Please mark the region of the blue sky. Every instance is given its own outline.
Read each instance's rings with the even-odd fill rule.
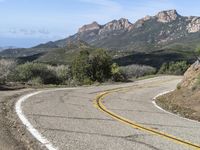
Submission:
[[[104,24],[114,19],[118,19],[123,17],[129,19],[132,23],[146,15],[154,15],[158,12],[162,10],[172,9],[176,9],[179,14],[186,16],[200,16],[200,0],[194,0],[190,1],[186,0],[0,0],[0,16],[1,20],[0,27],[0,47],[5,46],[30,47],[38,44],[53,40],[61,39],[75,33],[82,25],[90,23],[96,21],[101,24]]]

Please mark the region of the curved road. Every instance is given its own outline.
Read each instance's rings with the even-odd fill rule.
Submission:
[[[163,76],[150,79],[143,80],[132,83],[121,84],[117,85],[110,85],[70,89],[54,91],[45,91],[36,95],[29,97],[26,101],[22,103],[22,110],[26,117],[34,128],[47,139],[50,141],[53,146],[60,150],[141,150],[176,150],[199,149],[198,145],[200,145],[200,123],[193,122],[164,112],[155,107],[152,103],[153,97],[162,92],[175,89],[178,82],[180,81],[181,77],[169,76]],[[119,119],[111,116],[108,112],[111,112],[135,124],[151,130],[160,132],[166,135],[171,135],[175,138],[181,139],[189,143],[197,145],[197,147],[192,146],[163,136],[158,135],[130,124],[126,123]],[[97,105],[97,101],[100,97],[101,105],[109,111],[104,113]],[[107,93],[103,92],[111,89],[118,89]]]

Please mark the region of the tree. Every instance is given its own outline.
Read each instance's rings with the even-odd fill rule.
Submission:
[[[97,49],[91,56],[90,59],[90,63],[92,68],[91,73],[91,79],[94,81],[102,82],[110,78],[111,78],[112,75],[111,70],[112,60],[111,58],[105,50],[101,49]]]
[[[112,61],[111,57],[107,54],[107,52],[102,49],[95,49],[92,53],[88,53],[90,52],[85,50],[80,52],[75,58],[72,63],[71,68],[72,75],[75,80],[82,84],[86,84],[97,81],[100,82],[102,82],[112,77],[111,69]]]
[[[71,66],[71,70],[73,77],[73,79],[77,80],[78,82],[82,83],[89,78],[90,70],[91,70],[91,66],[89,58],[89,54],[90,55],[88,51],[84,50],[85,51],[82,51],[77,55],[73,61]]]

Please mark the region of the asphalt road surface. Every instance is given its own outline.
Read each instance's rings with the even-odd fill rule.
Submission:
[[[43,92],[28,98],[22,104],[22,110],[24,114],[33,127],[44,137],[50,142],[55,149],[64,150],[176,150],[199,149],[200,141],[200,123],[194,122],[172,115],[161,110],[154,106],[152,102],[154,96],[162,92],[175,89],[178,82],[180,82],[181,77],[169,76],[162,76],[159,77],[143,80],[132,83],[113,85],[109,85],[89,87],[84,87],[72,89],[54,90]],[[106,90],[111,90],[105,93]],[[42,147],[46,150],[45,146]]]

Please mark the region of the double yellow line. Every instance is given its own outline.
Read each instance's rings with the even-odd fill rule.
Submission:
[[[137,129],[147,132],[151,134],[157,135],[161,137],[165,138],[174,142],[178,144],[181,144],[196,150],[200,150],[200,146],[196,144],[194,144],[188,141],[181,139],[169,134],[156,130],[151,128],[145,127],[142,125],[127,119],[114,113],[115,112],[110,111],[104,106],[102,102],[103,102],[104,98],[108,95],[112,93],[121,91],[126,90],[128,89],[126,88],[117,88],[119,89],[114,89],[103,92],[99,94],[98,94],[94,102],[95,106],[102,111],[110,116],[116,120],[117,120],[125,124]]]

